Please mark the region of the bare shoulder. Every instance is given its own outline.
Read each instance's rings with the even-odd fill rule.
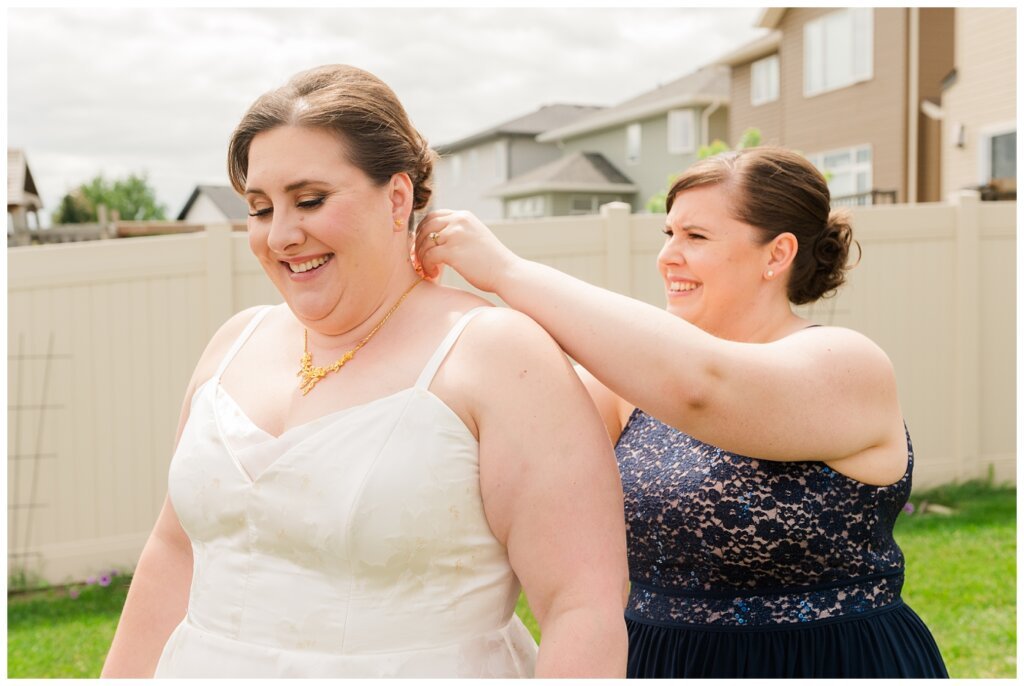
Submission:
[[[241,335],[245,328],[252,320],[266,306],[255,306],[243,310],[233,315],[221,325],[211,338],[200,357],[195,369],[190,387],[194,389],[213,376],[220,362],[227,353],[234,341]]]
[[[548,333],[530,317],[515,310],[502,307],[490,307],[478,315],[468,326],[465,334],[467,347],[479,354],[483,354],[495,363],[515,362],[552,356],[560,358],[564,361],[561,350]],[[485,300],[480,304],[488,304]]]
[[[875,383],[884,379],[894,380],[894,372],[891,360],[878,344],[860,332],[843,327],[821,326],[799,331],[771,344],[778,348],[779,354],[801,361],[824,374],[839,374],[848,375],[852,373],[867,375],[863,380]]]

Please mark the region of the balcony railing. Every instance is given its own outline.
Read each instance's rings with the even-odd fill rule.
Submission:
[[[897,197],[897,190],[875,190],[869,191],[857,194],[841,196],[831,198],[831,204],[833,207],[840,206],[860,206],[884,204],[895,204]]]

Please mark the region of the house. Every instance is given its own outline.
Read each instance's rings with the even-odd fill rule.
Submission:
[[[756,23],[769,32],[715,62],[732,68],[728,142],[734,143],[747,128],[760,128],[764,144],[779,144],[802,152],[829,176],[833,199],[846,204],[870,204],[886,197],[891,202],[921,202],[942,200],[941,165],[942,148],[938,123],[932,115],[942,94],[944,80],[954,67],[954,8],[767,8]],[[1012,55],[1006,57],[1012,68]]]
[[[431,203],[433,207],[468,210],[485,220],[504,218],[502,201],[486,193],[493,187],[559,158],[561,153],[554,144],[538,142],[536,136],[546,130],[566,125],[601,108],[592,106],[565,104],[546,105],[533,112],[501,123],[456,141],[435,148],[441,157],[435,168],[435,188]]]
[[[666,190],[669,176],[680,172],[696,160],[699,146],[726,135],[729,89],[728,69],[714,64],[566,125],[551,129],[537,136],[539,142],[557,145],[565,159],[530,174],[513,178],[490,191],[502,200],[508,216],[554,216],[566,214],[596,212],[599,205],[613,198],[630,203],[635,210],[644,208],[649,198]]]
[[[955,67],[944,83],[940,109],[935,114],[942,121],[941,154],[943,198],[960,189],[984,186],[983,199],[1016,199],[1016,75],[1016,8],[956,8],[953,31]]]
[[[594,152],[574,152],[525,174],[521,175],[492,191],[504,200],[504,218],[518,219],[579,214],[597,214],[601,205],[614,201],[632,203],[639,188],[602,155]]]
[[[30,241],[30,215],[34,220],[34,231],[41,228],[38,212],[43,206],[23,150],[8,148],[7,195],[8,229],[8,245],[27,245]]]
[[[190,224],[239,223],[246,223],[248,215],[248,209],[245,202],[232,187],[217,185],[197,185],[177,217],[177,221],[183,221]]]

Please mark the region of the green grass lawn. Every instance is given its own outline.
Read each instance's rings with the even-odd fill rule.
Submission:
[[[922,500],[951,506],[955,511],[953,515],[924,514],[900,515],[895,535],[907,558],[907,576],[903,597],[931,628],[953,678],[1012,678],[1016,676],[1016,491],[1011,488],[993,488],[973,483],[914,494],[911,501],[919,510]],[[127,577],[115,577],[110,587],[87,586],[76,600],[69,597],[66,588],[10,596],[8,608],[8,676],[12,678],[35,677],[98,677],[127,591]],[[522,596],[516,610],[536,639],[540,630]]]

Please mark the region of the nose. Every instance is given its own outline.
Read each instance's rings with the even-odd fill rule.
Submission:
[[[305,233],[301,226],[297,215],[286,208],[280,210],[275,207],[267,239],[268,247],[275,252],[281,254],[287,254],[294,251],[297,246],[301,246],[305,239]]]
[[[657,258],[658,265],[677,265],[682,264],[685,260],[679,247],[676,243],[674,237],[670,237],[665,242],[659,252]]]

